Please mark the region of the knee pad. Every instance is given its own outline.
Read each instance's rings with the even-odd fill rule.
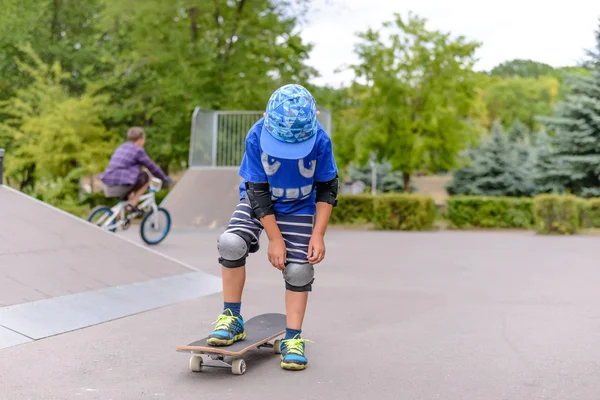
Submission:
[[[286,289],[297,292],[312,291],[312,284],[314,281],[314,266],[308,263],[301,264],[295,263],[288,263],[283,271],[283,276],[286,283]]]
[[[226,232],[221,234],[218,240],[217,245],[218,251],[220,256],[219,263],[224,266],[230,268],[234,268],[244,266],[250,247],[251,240],[245,237],[244,232]]]

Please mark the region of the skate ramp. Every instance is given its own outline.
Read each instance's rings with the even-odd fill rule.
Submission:
[[[162,254],[141,244],[126,240],[116,234],[107,232],[85,221],[0,184],[0,348],[72,330],[208,294],[220,291],[220,279]]]
[[[222,228],[227,226],[232,213],[239,201],[239,186],[242,181],[237,168],[193,168],[187,170],[181,178],[161,203],[171,214],[173,226],[177,228]]]

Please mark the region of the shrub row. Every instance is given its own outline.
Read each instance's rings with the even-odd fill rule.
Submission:
[[[461,196],[451,197],[447,200],[445,216],[451,229],[461,229],[482,228],[486,229],[501,228],[533,229],[542,234],[573,234],[581,229],[600,228],[600,199],[583,199],[568,195],[552,195],[547,194],[529,198]],[[337,207],[332,210],[331,224],[373,224],[377,230],[427,230],[432,228],[437,215],[436,205],[430,197],[413,194],[385,194],[374,196],[364,194],[360,195],[340,195]]]
[[[583,199],[568,195],[555,195],[545,194],[530,198],[484,197],[452,197],[448,199],[446,217],[450,223],[451,227],[460,229],[476,227],[487,228],[534,228],[540,234],[573,234],[581,229],[600,228],[600,199]]]
[[[81,203],[91,209],[97,206],[101,205],[112,206],[118,203],[118,199],[114,198],[106,198],[103,192],[96,192],[92,193],[87,193]],[[155,194],[156,202],[159,205],[168,193],[168,190],[164,189]]]
[[[457,196],[447,199],[446,217],[450,223],[450,227],[455,229],[474,228],[523,228],[527,229],[533,227],[535,223],[534,216],[534,200],[529,198]]]
[[[331,224],[358,224],[373,223],[376,229],[385,230],[406,230],[411,231],[432,229],[438,211],[432,198],[425,196],[413,194],[385,194],[374,196],[363,194],[361,195],[339,195],[338,200],[338,205],[332,210]]]

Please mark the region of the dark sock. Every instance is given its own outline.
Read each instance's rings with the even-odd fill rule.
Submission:
[[[232,311],[233,316],[240,317],[241,306],[241,302],[224,302],[224,310],[228,309]]]
[[[296,335],[300,335],[302,331],[301,330],[291,329],[286,327],[286,331],[284,339],[285,340],[294,338]]]

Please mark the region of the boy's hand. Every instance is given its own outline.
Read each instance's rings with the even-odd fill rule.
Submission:
[[[310,240],[308,248],[308,260],[310,264],[317,264],[323,260],[325,256],[325,248],[324,239],[323,235],[317,233],[313,233]]]
[[[285,268],[286,254],[286,246],[284,241],[282,237],[269,241],[268,254],[268,258],[272,265],[277,269],[282,270]]]

